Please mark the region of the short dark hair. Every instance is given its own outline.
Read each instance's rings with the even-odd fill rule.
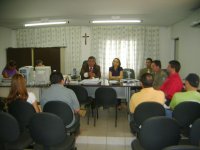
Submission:
[[[64,80],[63,76],[61,72],[52,72],[50,76],[50,80],[51,84],[55,84],[59,83],[63,80]]]
[[[173,60],[168,63],[171,65],[171,68],[174,68],[177,73],[180,71],[181,67],[180,62],[176,60]]]
[[[161,61],[159,60],[155,60],[151,63],[153,63],[160,68],[161,68]]]
[[[152,58],[146,58],[146,60],[148,60],[152,62]]]
[[[89,60],[90,59],[94,59],[96,62],[96,58],[93,56],[91,56],[87,59]]]
[[[141,77],[141,81],[144,87],[145,88],[152,87],[154,79],[153,80],[153,75],[149,73],[144,73]]]
[[[43,61],[40,59],[39,59],[35,61],[37,66],[39,64],[41,64],[39,63],[43,64]]]
[[[16,66],[16,61],[12,60],[11,60],[7,63],[6,68],[7,70],[9,67],[13,67]]]

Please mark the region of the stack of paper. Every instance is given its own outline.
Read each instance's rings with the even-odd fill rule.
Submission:
[[[80,82],[80,84],[89,85],[93,84],[97,84],[101,82],[102,81],[98,79],[100,78],[95,78],[93,79],[85,79]]]

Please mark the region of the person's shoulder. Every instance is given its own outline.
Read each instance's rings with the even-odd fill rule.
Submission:
[[[122,71],[124,69],[121,67],[119,67],[119,70]]]

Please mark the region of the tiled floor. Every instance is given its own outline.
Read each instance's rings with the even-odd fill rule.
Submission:
[[[117,127],[115,127],[115,121],[114,123],[115,116],[115,112],[114,108],[109,108],[111,109],[100,109],[99,112],[99,118],[96,123],[96,124],[95,128],[93,125],[93,121],[94,121],[92,117],[90,117],[90,122],[88,126],[87,121],[86,115],[85,117],[81,117],[81,132],[76,141],[76,145],[78,150],[113,150],[111,149],[120,150],[131,150],[131,146],[130,146],[132,141],[135,137],[130,133],[130,128],[129,128],[127,112],[125,108],[121,109],[123,110],[118,111],[118,116]]]

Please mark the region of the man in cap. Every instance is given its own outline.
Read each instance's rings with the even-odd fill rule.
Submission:
[[[185,79],[185,86],[186,92],[181,92],[175,93],[172,99],[170,104],[170,108],[173,110],[179,103],[187,101],[194,101],[200,103],[200,94],[197,90],[199,85],[199,82],[200,80],[198,75],[194,73],[190,73]]]

